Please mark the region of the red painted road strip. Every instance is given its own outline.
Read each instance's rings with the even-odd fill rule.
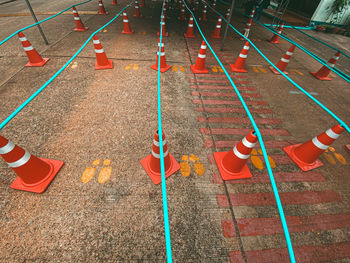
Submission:
[[[201,92],[193,91],[191,92],[193,96],[198,96],[200,95],[206,97],[237,97],[237,94],[234,92]],[[261,95],[256,93],[245,93],[240,95],[242,95],[242,97],[257,98],[261,98]]]
[[[206,74],[202,75],[198,74],[196,76],[197,79],[202,79],[200,80],[207,79],[227,79],[226,75],[215,73],[217,74],[212,74],[208,73],[210,74]],[[241,75],[233,74],[228,74],[233,78],[246,79],[249,77],[246,75]],[[194,77],[194,74],[190,73],[189,75],[193,77]]]
[[[204,134],[210,134],[210,133],[214,135],[245,135],[249,133],[253,129],[241,128],[243,129],[233,128],[210,128],[212,129],[206,128],[200,128],[201,133]],[[289,132],[287,130],[283,129],[260,129],[261,134],[264,135],[283,136],[290,136]]]
[[[239,108],[234,108],[216,107],[210,107],[201,108],[203,107],[199,107],[195,109],[197,110],[196,111],[202,112],[205,111],[209,113],[243,113],[247,112],[243,109]],[[274,112],[270,109],[249,109],[251,113],[268,114]]]
[[[321,173],[317,172],[276,172],[275,171],[274,176],[276,182],[325,182],[326,180],[324,176]],[[270,183],[269,175],[266,173],[262,174],[254,174],[253,177],[247,179],[233,180],[229,180],[225,181],[226,184],[242,184],[265,183]],[[218,174],[213,174],[212,176],[214,183],[218,184],[222,184],[223,182],[222,177]]]
[[[279,149],[284,147],[290,145],[290,143],[286,141],[264,141],[264,144],[266,148],[277,148]],[[218,148],[231,148],[238,144],[239,141],[215,141],[215,147]],[[214,142],[211,140],[206,140],[205,143],[205,147],[208,148],[213,148],[214,146]],[[259,148],[259,142],[256,146],[256,148]],[[255,119],[256,123],[258,119]]]
[[[208,105],[241,105],[241,101],[239,100],[227,100],[229,101],[223,100],[203,100],[203,104]],[[268,106],[268,103],[264,101],[245,101],[246,105],[263,105]],[[191,101],[195,104],[200,104],[202,103],[201,100],[193,100]]]
[[[244,118],[224,117],[211,117],[207,118],[203,116],[199,116],[201,117],[198,117],[198,122],[219,123],[237,123],[244,124],[250,123],[252,122],[248,119],[250,118]],[[255,122],[258,124],[280,124],[281,122],[281,120],[273,118],[254,118]]]
[[[212,85],[192,85],[191,88],[194,89],[198,89],[215,90],[234,90],[232,86],[222,86],[216,85],[218,86]],[[236,88],[240,91],[256,91],[256,88],[252,87],[238,87]],[[237,82],[234,83],[237,84]]]
[[[294,164],[294,163],[288,156],[284,155],[268,155],[274,160],[277,165],[288,164]],[[209,155],[208,158],[211,164],[216,164],[215,160],[214,159],[213,155]],[[252,164],[250,159],[248,159],[247,163],[250,164]],[[261,160],[263,160],[263,158],[261,155]]]
[[[190,82],[193,83],[219,83],[230,84],[229,80],[225,79],[200,79],[194,80],[196,79],[190,79]],[[234,83],[236,83],[235,80]],[[233,76],[232,78],[234,78]]]
[[[295,258],[298,263],[330,262],[340,259],[350,258],[350,242],[343,242],[339,243],[328,244],[323,246],[308,246],[298,247],[294,246]],[[246,258],[248,263],[267,263],[276,262],[280,263],[285,262],[289,262],[289,256],[287,248],[280,248],[278,249],[259,250],[251,251],[245,251]],[[234,251],[230,253],[230,263],[239,263],[244,262],[243,258],[240,251]]]
[[[290,205],[299,204],[313,204],[335,202],[340,202],[341,198],[339,194],[332,190],[328,190],[324,191],[315,191],[293,192],[284,192],[280,193],[281,202],[284,204],[292,204]],[[234,194],[230,194],[230,198],[232,206],[266,206],[275,205],[275,199],[272,193],[255,193],[251,194],[241,193],[236,193]],[[229,205],[228,200],[226,195],[217,195],[217,202],[220,207],[228,207]]]

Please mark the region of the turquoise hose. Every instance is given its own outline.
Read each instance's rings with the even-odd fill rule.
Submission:
[[[55,17],[56,17],[61,14],[73,7],[76,6],[82,5],[86,3],[93,1],[91,0],[87,0],[87,1],[73,5],[72,5],[69,7],[56,14],[49,17],[31,25],[24,27],[18,30],[0,42],[0,46],[7,41],[20,32],[24,31],[25,30],[30,28],[47,21]]]
[[[230,82],[243,106],[251,122],[255,132],[258,138],[263,155],[265,163],[270,179],[277,206],[279,213],[284,233],[286,241],[290,259],[291,263],[295,263],[294,253],[285,217],[281,201],[279,195],[277,187],[272,171],[272,169],[268,160],[268,156],[266,150],[260,131],[254,120],[254,119],[249,110],[244,100],[239,91],[226,70],[224,66],[206,39],[203,33],[200,28],[198,23],[193,13],[187,5],[186,1],[184,1],[186,7],[193,17],[197,27],[201,35],[217,61],[224,72],[226,76]],[[208,5],[210,8],[212,6]]]

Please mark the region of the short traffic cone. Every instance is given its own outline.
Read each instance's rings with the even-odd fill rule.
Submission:
[[[112,5],[118,5],[117,0],[112,0]]]
[[[330,79],[328,75],[332,71],[325,66],[323,66],[316,72],[310,72],[314,77],[320,80],[331,80],[331,77]],[[340,52],[337,52],[327,63],[330,68],[334,68],[334,67],[340,56]]]
[[[251,152],[257,141],[257,136],[252,131],[237,144],[231,151],[225,152],[215,152],[214,157],[219,170],[221,176],[223,180],[228,180],[248,178],[253,177],[246,163],[249,157]]]
[[[181,6],[179,21],[180,20],[186,20],[185,13],[185,7],[183,3]]]
[[[21,31],[18,35],[23,47],[26,54],[29,60],[29,62],[24,66],[29,67],[41,67],[45,65],[49,59],[50,58],[42,58],[40,55],[27,39]]]
[[[141,8],[145,7],[145,0],[140,0],[140,7],[143,7]]]
[[[244,36],[248,38],[250,30],[250,28],[252,24],[252,18],[249,18],[248,24],[247,22],[244,30]],[[244,38],[239,38],[242,40],[244,40]]]
[[[199,19],[202,21],[207,21],[207,5],[204,5],[203,10],[202,17]]]
[[[138,17],[137,18],[141,17],[140,8],[137,0],[135,0],[135,12],[134,17]]]
[[[165,22],[165,18],[163,15],[163,19],[162,17],[160,24],[160,28],[157,34],[157,36],[160,36],[160,31],[162,26],[162,35],[166,37],[168,36],[168,32],[166,31]]]
[[[93,42],[95,50],[96,56],[95,70],[108,69],[112,69],[113,67],[113,62],[110,60],[108,60],[103,48],[97,36],[93,36]]]
[[[122,33],[125,34],[132,34],[133,32],[130,27],[128,17],[126,12],[123,12],[123,29]]]
[[[89,27],[85,27],[81,20],[79,15],[75,7],[73,5],[72,10],[73,8],[73,13],[76,26],[77,27],[73,30],[75,31],[79,31],[83,32],[87,30],[88,28]]]
[[[201,47],[199,51],[199,52],[195,65],[192,65],[190,66],[193,73],[200,74],[208,73],[209,72],[207,68],[205,66],[206,50],[207,46],[205,41],[202,41]]]
[[[39,158],[31,154],[27,151],[14,144],[10,141],[0,135],[0,154],[5,161],[13,170],[18,176],[11,185],[11,188],[30,192],[39,193],[43,193],[49,185],[56,175],[64,163],[61,161],[53,160],[49,159]]]
[[[159,138],[158,131],[156,131],[154,137],[153,145],[151,154],[150,154],[141,160],[141,164],[155,185],[161,183],[161,176],[160,157]],[[165,178],[167,178],[181,168],[180,166],[173,156],[168,152],[167,142],[165,138],[164,131],[162,134],[163,144],[164,162]]]
[[[98,14],[100,14],[107,15],[107,11],[106,13],[102,0],[99,0],[99,5],[98,3],[99,7],[99,11]]]
[[[282,23],[279,27],[277,31],[278,34],[274,34],[272,38],[270,39],[270,43],[274,43],[275,44],[280,43],[279,39],[283,29],[284,23]]]
[[[244,46],[235,63],[236,64],[231,64],[229,65],[231,69],[232,72],[236,72],[245,73],[247,72],[247,69],[245,67],[245,63],[249,49],[249,42],[247,41]]]
[[[219,39],[221,38],[220,34],[221,28],[222,19],[223,18],[219,17],[217,22],[216,27],[212,35],[210,36],[215,39]]]
[[[160,64],[160,72],[164,73],[165,72],[171,68],[171,66],[166,64],[166,60],[165,53],[164,44],[163,40],[161,45]],[[158,66],[159,50],[160,40],[159,38],[158,44],[157,55],[157,59],[156,64],[152,65],[151,68],[155,70],[158,70]]]
[[[188,31],[184,34],[185,38],[195,38],[194,34],[193,33],[193,25],[194,27],[193,21],[193,17],[194,16],[190,15],[189,22],[187,30]]]
[[[230,20],[229,19],[231,8],[228,8],[226,14],[226,18],[225,16],[226,20]]]
[[[284,147],[283,149],[294,162],[298,165],[300,169],[304,171],[308,171],[314,169],[323,165],[323,163],[318,159],[321,154],[337,139],[344,130],[345,129],[338,124],[332,128],[321,134],[315,137],[311,140],[303,144],[298,144],[290,146]]]
[[[288,50],[283,56],[277,64],[276,67],[280,69],[284,74],[289,74],[285,71],[287,66],[290,61],[290,59],[293,54],[295,47],[295,45],[292,45]],[[270,66],[269,65],[269,69],[275,74],[280,74],[274,67]]]

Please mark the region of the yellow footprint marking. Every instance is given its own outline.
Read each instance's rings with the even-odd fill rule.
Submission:
[[[172,68],[172,70],[176,72],[178,70],[177,65],[174,65]]]
[[[193,167],[195,171],[199,176],[203,176],[205,172],[205,170],[203,165],[198,159],[193,165]]]
[[[104,29],[103,32],[107,32],[107,29]]]
[[[93,177],[95,175],[96,169],[95,167],[87,167],[84,171],[81,177],[81,182],[84,183],[88,183]],[[100,160],[98,158],[91,163],[92,166],[98,166],[100,164]]]
[[[346,165],[347,162],[346,161],[344,157],[340,154],[335,152],[335,149],[333,147],[329,147],[329,149],[332,153],[333,151],[333,154],[335,157],[341,164]]]
[[[101,184],[103,184],[109,180],[111,176],[112,171],[112,167],[108,166],[110,167],[103,167],[100,172],[98,176],[98,182]],[[111,161],[108,159],[106,159],[103,161],[103,165],[106,166],[111,164]]]
[[[262,160],[257,156],[257,152],[256,149],[253,149],[251,153],[251,157],[250,157],[253,164],[257,169],[262,170],[264,167]]]
[[[213,72],[218,72],[218,68],[217,70],[216,66],[214,66],[211,68]]]
[[[183,155],[182,160],[184,161],[180,162],[180,173],[185,177],[189,177],[191,172],[191,168],[189,163],[188,162],[188,155]]]
[[[133,70],[138,70],[139,69],[139,65],[138,64],[134,64]]]
[[[70,67],[73,69],[78,67],[78,63],[77,62],[73,62],[72,66]]]
[[[97,160],[94,160],[91,164],[95,166],[98,166],[100,163],[101,162],[100,159],[95,159]]]
[[[259,70],[255,67],[252,68],[254,72],[259,73]]]
[[[147,33],[148,32],[143,32],[143,35],[146,35]]]
[[[200,159],[195,155],[194,154],[190,154],[189,160],[192,162],[195,162]]]
[[[179,65],[180,71],[185,72],[185,68],[184,67],[180,65],[180,67]]]
[[[274,160],[268,155],[268,158],[271,168],[276,168],[276,165]],[[260,155],[263,155],[262,151],[260,148],[258,151]]]
[[[183,155],[182,158],[183,161],[187,161],[188,163],[189,159],[188,155]]]
[[[220,66],[216,67],[218,68],[220,72],[224,72],[222,68]]]
[[[323,155],[327,160],[330,164],[335,165],[336,163],[335,159],[328,153],[328,148],[323,154]]]
[[[111,164],[111,160],[110,159],[106,159],[103,161],[103,165],[106,166],[107,166]]]
[[[133,64],[130,64],[126,66],[125,67],[126,70],[130,70]]]
[[[268,73],[267,72],[264,68],[260,67],[258,67],[259,70],[264,73]]]

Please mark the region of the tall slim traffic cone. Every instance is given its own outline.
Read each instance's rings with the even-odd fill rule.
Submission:
[[[213,0],[212,8],[215,9],[216,7],[216,0]]]
[[[112,0],[112,5],[118,5],[117,0]]]
[[[168,7],[164,6],[163,13],[164,19],[167,19],[167,8]]]
[[[329,73],[332,71],[325,66],[323,66],[316,72],[310,72],[314,77],[320,80],[331,80],[331,78],[329,78]],[[340,52],[337,52],[327,63],[330,68],[334,68],[334,67],[340,56]]]
[[[161,48],[160,61],[160,72],[164,73],[165,72],[171,68],[171,66],[166,64],[165,50],[164,47],[164,41],[162,40]],[[159,50],[160,40],[159,38],[158,44],[157,55],[157,59],[156,64],[152,65],[151,68],[157,71],[158,70],[158,66]]]
[[[143,167],[155,185],[159,184],[161,181],[161,176],[160,157],[159,138],[158,131],[156,131],[154,137],[153,145],[151,154],[147,156],[140,161]],[[165,138],[164,131],[162,134],[163,144],[164,162],[165,178],[167,178],[181,168],[180,166],[173,156],[168,152],[167,142]]]
[[[98,6],[99,4],[99,10],[98,14],[101,14],[106,15],[107,13],[105,10],[102,0],[97,1],[99,2]]]
[[[246,163],[249,157],[251,152],[257,141],[257,136],[252,131],[237,144],[231,151],[225,152],[215,152],[214,155],[215,160],[221,176],[223,180],[228,180],[248,178],[253,177]]]
[[[244,46],[235,63],[236,64],[231,64],[229,65],[231,69],[232,72],[236,72],[245,73],[247,72],[247,69],[245,67],[245,63],[249,49],[249,42],[247,41]]]
[[[126,12],[123,12],[123,29],[122,33],[125,34],[132,34],[133,32],[130,27],[128,17]]]
[[[73,13],[76,26],[77,27],[73,30],[75,31],[79,31],[83,32],[87,30],[88,28],[89,27],[85,27],[81,20],[79,15],[78,12],[74,6],[71,8],[73,9]]]
[[[199,9],[199,1],[197,0],[195,0],[195,11],[198,11]]]
[[[185,38],[195,38],[194,34],[193,33],[193,25],[194,27],[193,21],[193,17],[194,16],[190,15],[188,27],[186,33],[184,34]]]
[[[202,74],[207,73],[209,72],[207,68],[205,66],[206,50],[207,46],[205,41],[202,41],[201,47],[199,51],[199,52],[195,65],[192,65],[190,66],[193,73],[199,74],[202,73]]]
[[[226,18],[225,16],[226,20],[230,20],[229,19],[231,8],[228,8],[226,14]]]
[[[204,4],[202,16],[200,19],[202,21],[207,21],[207,5]]]
[[[323,163],[318,159],[321,154],[337,139],[344,130],[345,129],[338,124],[332,128],[321,134],[315,137],[311,140],[303,144],[298,144],[290,146],[284,147],[283,149],[294,162],[298,165],[300,169],[304,171],[308,171],[314,169],[323,165]]]
[[[141,17],[140,8],[140,7],[137,0],[135,0],[135,12],[134,17]]]
[[[95,70],[108,69],[112,69],[113,67],[113,63],[110,59],[109,61],[100,42],[97,36],[93,36],[93,42],[95,50],[96,56]]]
[[[222,19],[223,18],[219,17],[217,22],[216,27],[212,35],[211,34],[211,38],[218,39],[219,39],[221,38],[220,34],[221,28]]]
[[[283,56],[277,64],[276,67],[280,69],[284,74],[289,74],[285,71],[287,66],[290,61],[290,59],[293,54],[295,47],[295,45],[292,45],[288,50]],[[274,67],[270,66],[269,65],[269,69],[275,74],[280,74]]]
[[[253,8],[249,17],[252,18],[254,17],[255,12],[255,8]]]
[[[280,43],[279,39],[283,29],[284,23],[285,22],[282,22],[277,31],[278,34],[274,34],[272,38],[270,39],[270,43],[274,43],[275,44]]]
[[[49,185],[56,175],[64,163],[61,161],[53,160],[49,159],[39,158],[31,154],[27,151],[14,144],[10,141],[0,135],[0,155],[5,161],[13,170],[18,176],[11,185],[11,188],[30,192],[39,193],[43,193]]]
[[[166,30],[165,22],[165,18],[164,15],[160,22],[160,28],[157,34],[157,36],[160,36],[160,31],[162,26],[162,35],[166,37],[168,36],[168,32]]]
[[[252,18],[249,18],[248,22],[246,24],[244,31],[244,36],[248,38],[249,36],[250,28],[252,24]],[[242,37],[239,39],[244,40],[244,38]]]
[[[185,11],[185,7],[183,3],[181,6],[180,13],[179,21],[180,20],[186,20]]]
[[[22,32],[19,32],[18,35],[25,52],[29,60],[29,62],[24,66],[29,67],[40,67],[45,65],[49,59],[50,58],[42,58],[40,55],[27,39]]]

